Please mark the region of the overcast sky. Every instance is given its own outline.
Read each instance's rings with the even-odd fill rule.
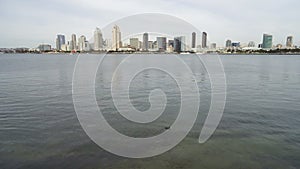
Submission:
[[[300,25],[299,18],[300,14],[299,10],[300,0],[237,0],[163,0],[90,0],[52,0],[48,1],[44,0],[0,0],[0,16],[1,22],[0,43],[0,47],[35,47],[41,43],[55,44],[56,34],[60,33],[65,34],[68,40],[73,32],[78,35],[85,35],[90,39],[96,26],[101,28],[118,19],[135,14],[144,13],[159,13],[172,15],[180,18],[190,23],[202,31],[207,31],[210,42],[215,42],[220,46],[224,45],[226,39],[247,43],[252,40],[259,44],[262,40],[262,33],[268,33],[274,35],[274,44],[281,43],[285,44],[287,35],[293,35],[295,44],[300,46]]]

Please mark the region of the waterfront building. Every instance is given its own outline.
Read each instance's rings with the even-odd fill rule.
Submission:
[[[59,34],[58,36],[57,34],[56,43],[56,48],[57,50],[61,50],[62,48],[61,49],[62,45],[65,45],[65,35],[63,35]]]
[[[293,36],[288,36],[287,39],[286,43],[286,47],[289,48],[293,47]]]
[[[263,39],[262,48],[267,49],[271,49],[273,44],[273,36],[268,34],[263,34]]]
[[[118,51],[117,50],[122,47],[121,34],[121,32],[119,26],[115,25],[113,28],[112,33],[112,50]]]
[[[196,33],[194,31],[192,34],[192,46],[190,47],[195,48],[196,48]]]
[[[36,48],[41,52],[51,51],[51,45],[47,44],[41,44]]]
[[[207,34],[208,33],[204,32],[202,34],[202,48],[207,48]]]
[[[166,51],[167,47],[167,38],[165,37],[157,37],[157,42],[158,50],[163,52]]]
[[[149,37],[148,33],[144,33],[143,35],[142,50],[144,51],[148,51],[149,47]]]
[[[250,41],[248,44],[248,47],[252,47],[252,48],[256,46],[255,42],[254,41]]]
[[[139,48],[139,39],[137,38],[130,38],[130,47],[135,48],[133,49],[138,50]]]
[[[211,43],[211,49],[216,49],[217,48],[217,44],[215,43]]]
[[[228,48],[231,48],[232,46],[232,41],[231,40],[227,40],[225,45],[227,49]]]
[[[99,28],[95,28],[97,29],[94,31],[94,50],[97,51],[103,50],[103,45],[104,47],[103,42],[103,38],[101,30]]]

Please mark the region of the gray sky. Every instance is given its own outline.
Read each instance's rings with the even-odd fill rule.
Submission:
[[[251,0],[204,0],[149,0],[145,1],[141,0],[86,0],[82,1],[78,0],[11,0],[0,0],[0,16],[1,22],[0,43],[0,47],[35,47],[41,43],[55,44],[56,34],[61,33],[66,35],[67,41],[73,32],[78,35],[86,35],[88,39],[92,37],[93,32],[96,26],[101,28],[112,22],[121,18],[135,14],[144,13],[160,13],[172,15],[180,18],[192,24],[202,31],[207,31],[210,42],[216,42],[219,46],[223,46],[228,38],[234,41],[239,41],[243,43],[247,43],[252,40],[259,44],[262,40],[262,33],[268,33],[274,35],[274,44],[281,43],[285,44],[287,35],[293,35],[295,44],[300,46],[300,25],[299,18],[300,14],[299,10],[300,0]]]

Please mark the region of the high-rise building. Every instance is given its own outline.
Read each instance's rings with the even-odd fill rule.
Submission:
[[[142,50],[144,51],[148,51],[149,47],[149,37],[148,33],[144,33],[143,36]]]
[[[202,48],[207,48],[207,34],[208,33],[204,32],[202,34]]]
[[[174,52],[179,52],[177,53],[184,51],[186,51],[185,38],[186,37],[183,36],[179,37],[175,37],[174,40]]]
[[[287,39],[286,43],[286,47],[291,47],[289,48],[293,47],[293,36],[288,36]]]
[[[73,50],[77,50],[77,42],[76,35],[74,34],[72,34],[69,48],[70,48],[71,52]]]
[[[158,50],[161,51],[166,51],[167,47],[167,38],[165,37],[157,37],[157,42]]]
[[[113,28],[112,33],[112,50],[118,51],[117,50],[122,47],[121,36],[121,34],[119,26],[115,25]]]
[[[56,42],[56,48],[57,50],[61,50],[62,48],[61,49],[62,45],[65,45],[65,36],[63,35],[59,35],[61,34],[57,35]]]
[[[268,49],[272,48],[273,42],[273,36],[272,35],[264,34],[263,35],[263,39],[262,48]]]
[[[196,48],[196,33],[194,31],[192,34],[192,48]]]
[[[232,41],[231,40],[227,40],[226,43],[226,48],[231,48],[232,46]]]
[[[87,41],[85,36],[82,35],[82,37],[81,35],[78,41],[78,47],[80,51],[89,51],[90,49],[90,45],[88,41]]]
[[[135,48],[137,51],[139,48],[139,39],[137,38],[130,38],[130,47]]]
[[[99,28],[96,28],[95,32],[94,30],[94,50],[97,51],[103,50],[103,38],[101,30]]]

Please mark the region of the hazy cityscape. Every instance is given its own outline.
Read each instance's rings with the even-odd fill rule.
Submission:
[[[35,48],[24,48],[8,49],[2,48],[0,52],[11,53],[17,52],[24,53],[28,52],[65,53],[86,53],[93,52],[91,53],[112,52],[116,53],[133,52],[137,52],[150,53],[154,52],[163,53],[211,53],[230,54],[234,53],[243,54],[251,54],[255,53],[259,54],[264,53],[271,53],[296,54],[300,52],[300,49],[294,43],[294,36],[287,36],[285,43],[277,44],[273,44],[273,35],[264,33],[262,36],[262,41],[259,43],[252,41],[245,43],[228,39],[224,42],[224,45],[215,43],[209,43],[208,38],[209,35],[205,32],[202,32],[200,36],[195,32],[190,33],[191,40],[187,42],[187,36],[178,36],[171,39],[163,36],[157,37],[151,37],[156,40],[150,41],[151,34],[146,32],[143,35],[142,40],[137,37],[124,40],[122,38],[122,33],[121,28],[117,25],[113,25],[111,38],[104,39],[104,37],[100,29],[97,26],[93,33],[93,37],[90,39],[84,35],[79,36],[72,34],[69,39],[63,34],[57,34],[55,41],[56,46],[52,46],[49,44],[40,44]],[[200,40],[200,44],[197,44],[198,37]]]

